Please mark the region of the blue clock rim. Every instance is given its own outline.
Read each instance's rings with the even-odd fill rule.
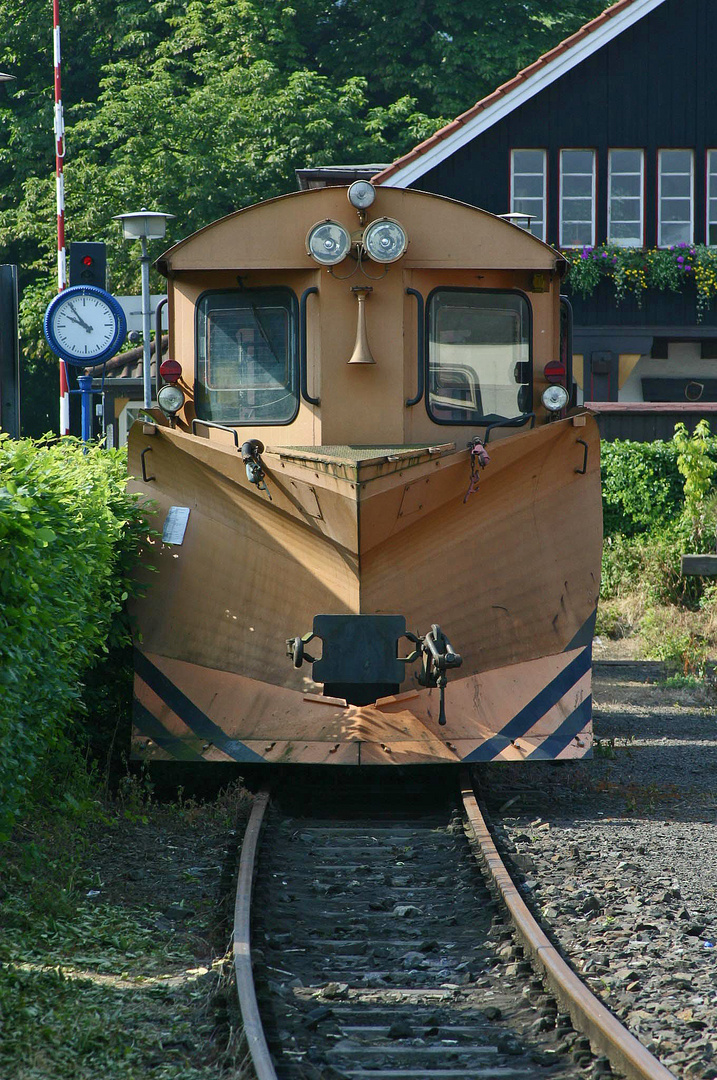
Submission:
[[[79,367],[93,367],[114,355],[124,342],[127,333],[126,318],[122,307],[113,295],[98,286],[88,285],[70,286],[57,294],[46,308],[43,326],[45,337],[51,350],[67,363]],[[90,357],[80,358],[65,351],[55,336],[52,327],[52,321],[55,309],[73,295],[91,295],[103,300],[110,307],[116,322],[115,334],[106,348]]]

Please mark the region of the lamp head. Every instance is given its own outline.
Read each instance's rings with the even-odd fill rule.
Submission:
[[[175,215],[144,209],[140,211],[118,215],[113,219],[121,222],[123,231],[123,238],[127,240],[146,239],[160,239],[165,236],[166,228],[166,223],[169,219],[173,219]]]

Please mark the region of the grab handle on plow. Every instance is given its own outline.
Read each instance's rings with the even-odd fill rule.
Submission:
[[[156,479],[154,475],[148,476],[146,470],[145,455],[152,450],[152,447],[146,447],[140,454],[141,465],[143,482],[147,483]]]
[[[581,444],[584,448],[584,456],[582,468],[576,468],[575,473],[582,475],[586,474],[588,459],[588,455],[589,447],[587,442],[582,439],[576,440],[576,444]]]
[[[205,427],[229,432],[233,437],[235,447],[239,449],[238,437],[238,433],[235,428],[199,418],[193,418],[191,424],[192,435],[196,435],[196,429],[197,425],[201,425]]]

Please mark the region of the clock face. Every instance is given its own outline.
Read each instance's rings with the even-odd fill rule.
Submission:
[[[47,339],[53,351],[67,360],[78,365],[94,363],[109,356],[122,344],[126,331],[126,324],[122,310],[112,296],[99,288],[90,286],[76,286],[63,291],[52,301],[46,313],[45,328]]]

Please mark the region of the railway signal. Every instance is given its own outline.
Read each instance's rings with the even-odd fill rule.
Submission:
[[[71,286],[80,285],[93,285],[106,290],[106,244],[102,242],[83,242],[73,241],[70,247],[70,257],[69,282]]]

